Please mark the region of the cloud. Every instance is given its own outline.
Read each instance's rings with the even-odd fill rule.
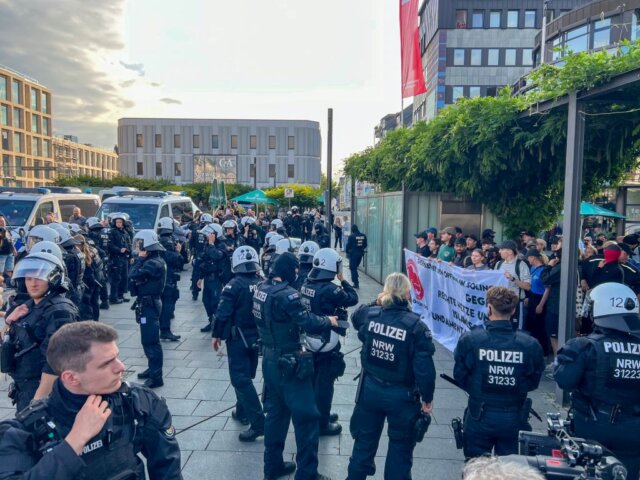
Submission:
[[[78,135],[83,142],[113,146],[115,142],[116,132],[116,118],[134,104],[122,94],[118,79],[107,73],[100,63],[107,63],[109,58],[121,58],[124,45],[121,33],[124,0],[113,0],[106,2],[88,2],[84,0],[66,0],[50,6],[40,0],[0,1],[0,59],[7,66],[37,80],[52,92],[53,126],[57,133],[72,133]]]
[[[149,85],[153,87],[160,87],[161,85],[160,83],[156,82],[150,82]]]
[[[120,86],[123,88],[127,88],[132,86],[136,83],[136,79],[129,79],[131,80],[127,80],[120,83]]]
[[[125,69],[136,72],[141,77],[145,76],[144,64],[140,63],[136,63],[128,64],[122,61],[119,61],[120,65],[124,67]]]
[[[182,103],[181,101],[176,99],[170,98],[165,97],[165,98],[160,99],[160,102],[162,102],[166,104],[174,104],[181,105]]]

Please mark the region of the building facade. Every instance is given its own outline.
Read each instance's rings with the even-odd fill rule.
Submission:
[[[210,183],[213,179],[265,188],[291,183],[297,183],[319,187],[321,174],[321,139],[319,123],[311,121],[279,120],[168,119],[152,118],[123,118],[118,121],[118,139],[119,161],[123,174],[142,178],[170,180],[178,184],[205,182]]]
[[[89,144],[82,144],[78,142],[77,137],[66,135],[62,137],[53,137],[53,143],[54,155],[57,177],[68,177],[87,176],[98,177],[104,180],[108,180],[120,175],[119,167],[118,156],[114,151],[96,147]]]
[[[401,127],[411,127],[413,123],[413,106],[412,104],[404,108],[403,112],[403,116],[402,120],[400,112],[393,114],[388,114],[384,116],[376,127],[374,127],[374,143],[376,143],[386,136],[387,133]]]
[[[427,93],[414,98],[414,121],[433,119],[441,109],[463,97],[493,96],[503,87],[511,85],[533,67],[535,39],[542,25],[543,0],[424,0],[419,11],[420,33],[420,46]],[[586,3],[590,0],[552,0],[546,16],[550,20]]]
[[[55,177],[55,168],[52,144],[52,99],[51,92],[33,79],[0,65],[0,154],[3,186],[21,186],[25,187],[44,186],[51,183]]]

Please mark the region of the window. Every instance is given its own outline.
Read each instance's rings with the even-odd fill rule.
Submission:
[[[182,166],[181,162],[178,162],[174,164],[174,176],[179,177],[183,176],[182,175]]]
[[[200,147],[200,135],[193,135],[193,148],[195,149],[199,149]]]
[[[255,178],[256,173],[255,172],[256,165],[255,164],[255,160],[254,158],[254,163],[250,164],[250,172],[249,174],[250,178]]]
[[[157,148],[161,148],[162,146],[162,135],[160,134],[155,134],[155,147]]]
[[[237,149],[238,147],[238,135],[231,135],[231,149]]]
[[[632,15],[631,34],[631,41],[636,41],[640,36],[638,34],[640,30],[640,9],[635,9]]]
[[[499,90],[498,87],[487,87],[486,97],[493,97],[497,96],[498,90]]]
[[[40,133],[40,129],[39,116],[35,114],[32,114],[31,119],[31,132],[36,133]]]
[[[295,178],[295,166],[296,165],[290,164],[286,167],[288,167],[288,178]]]
[[[72,215],[74,207],[79,207],[83,215],[87,217],[94,216],[99,208],[98,200],[90,199],[59,199],[58,203],[60,207],[60,213],[63,220],[68,218]]]
[[[490,18],[489,27],[492,28],[500,28],[501,26],[501,11],[491,11],[490,14]]]
[[[49,112],[49,94],[43,92],[41,98],[41,111],[46,114],[50,113]]]
[[[12,85],[12,102],[15,103],[21,104],[22,102],[21,87],[21,83],[17,80],[13,80]]]
[[[193,219],[193,213],[191,202],[184,201],[179,202],[171,203],[172,216],[175,220],[179,221],[181,225],[191,222]]]
[[[484,12],[482,11],[474,11],[472,14],[472,28],[483,28],[484,26]]]
[[[20,108],[14,107],[13,110],[13,127],[16,128],[22,128],[23,123],[22,122],[22,111]]]
[[[174,148],[181,148],[181,138],[180,134],[174,134]]]
[[[3,130],[1,131],[1,135],[2,149],[5,150],[9,150],[9,134],[8,130]]]
[[[218,135],[212,135],[212,149],[218,149],[219,147],[219,139]]]
[[[255,135],[251,135],[249,140],[250,140],[249,144],[250,142],[249,148],[255,150],[257,147],[257,136]]]
[[[143,134],[136,134],[136,147],[138,148],[142,148],[144,145]]]
[[[33,110],[37,110],[38,102],[38,93],[39,93],[36,89],[32,88],[31,89],[31,109]]]
[[[533,64],[533,49],[528,48],[522,50],[522,65],[527,66],[532,66]]]
[[[487,65],[492,66],[498,66],[499,64],[499,49],[488,49]]]
[[[461,29],[466,29],[467,27],[467,11],[465,10],[457,10],[456,13],[456,28]]]
[[[509,10],[507,14],[507,28],[518,28],[519,18],[519,11],[517,10]]]
[[[51,202],[46,202],[40,204],[37,209],[32,222],[36,225],[44,224],[46,216],[54,212],[53,203]],[[26,215],[22,223],[24,224],[28,218]]]
[[[136,175],[142,175],[144,174],[143,163],[144,162],[137,162],[136,165]]]
[[[155,175],[158,176],[162,176],[162,163],[160,162],[156,162],[155,165]]]
[[[33,168],[34,174],[34,178],[42,178],[41,175],[42,170],[41,163],[40,161],[36,160],[34,160],[34,164]]]
[[[4,126],[8,126],[8,106],[6,105],[0,105],[0,125]]]
[[[170,205],[166,204],[162,206],[159,218],[170,217],[169,206]]]
[[[41,156],[39,139],[36,137],[32,137],[31,140],[31,145],[32,155],[37,156]]]
[[[463,49],[454,49],[453,58],[453,65],[456,66],[464,66],[465,64],[465,50]]]
[[[269,149],[276,149],[276,137],[272,135],[270,135],[269,138]]]
[[[276,165],[274,164],[269,164],[269,177],[271,178],[275,178],[276,174]]]
[[[51,158],[51,152],[50,141],[48,140],[43,140],[43,156],[47,158]]]
[[[44,175],[45,179],[50,179],[53,171],[55,170],[55,168],[51,162],[47,162],[45,163],[44,164]],[[83,212],[85,211],[84,209]]]
[[[2,174],[5,178],[9,176],[10,174],[10,159],[9,155],[3,155],[2,158]]]
[[[456,86],[452,87],[452,103],[456,103],[458,100],[464,96],[464,87],[460,86]]]
[[[482,49],[471,49],[471,60],[470,65],[474,66],[478,66],[482,65]]]
[[[4,76],[0,75],[0,100],[8,100],[7,90],[8,90],[7,86],[8,82],[8,78]]]
[[[472,98],[479,97],[481,92],[481,88],[478,86],[473,86],[469,87],[469,97]]]
[[[536,10],[525,10],[524,15],[524,28],[535,28],[536,26]]]
[[[43,118],[42,121],[43,126],[42,131],[43,134],[48,136],[51,134],[50,129],[50,120],[47,118]]]
[[[288,136],[288,149],[290,150],[294,150],[295,148],[295,137],[293,136]]]
[[[594,23],[593,46],[594,49],[609,46],[611,42],[611,18],[606,19],[597,21]]]
[[[13,136],[13,150],[16,152],[24,152],[24,146],[22,140],[22,134],[14,131]]]
[[[571,30],[566,33],[566,39],[563,50],[563,55],[570,52],[577,53],[582,52],[588,50],[588,45],[589,41],[588,34],[588,26],[584,24],[584,26]]]
[[[23,176],[22,165],[23,167],[23,157],[15,157],[15,172],[16,176]]]
[[[505,52],[505,65],[508,66],[515,66],[516,64],[516,49],[506,49]]]

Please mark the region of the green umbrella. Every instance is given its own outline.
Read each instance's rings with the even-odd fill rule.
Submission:
[[[580,207],[580,216],[597,216],[617,218],[622,219],[626,218],[625,216],[618,213],[602,207],[583,201]]]
[[[261,204],[277,204],[276,201],[266,196],[265,192],[259,189],[238,196],[231,199],[237,202],[242,203]]]

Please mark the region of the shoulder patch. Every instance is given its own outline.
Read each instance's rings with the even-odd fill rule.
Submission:
[[[233,289],[232,285],[228,284],[223,288],[223,291],[231,291]]]
[[[173,425],[170,425],[167,429],[163,430],[163,435],[168,438],[172,438],[176,435],[175,428]]]
[[[296,292],[291,294],[286,297],[290,300],[294,300],[298,298],[299,298],[299,294],[300,293]]]

